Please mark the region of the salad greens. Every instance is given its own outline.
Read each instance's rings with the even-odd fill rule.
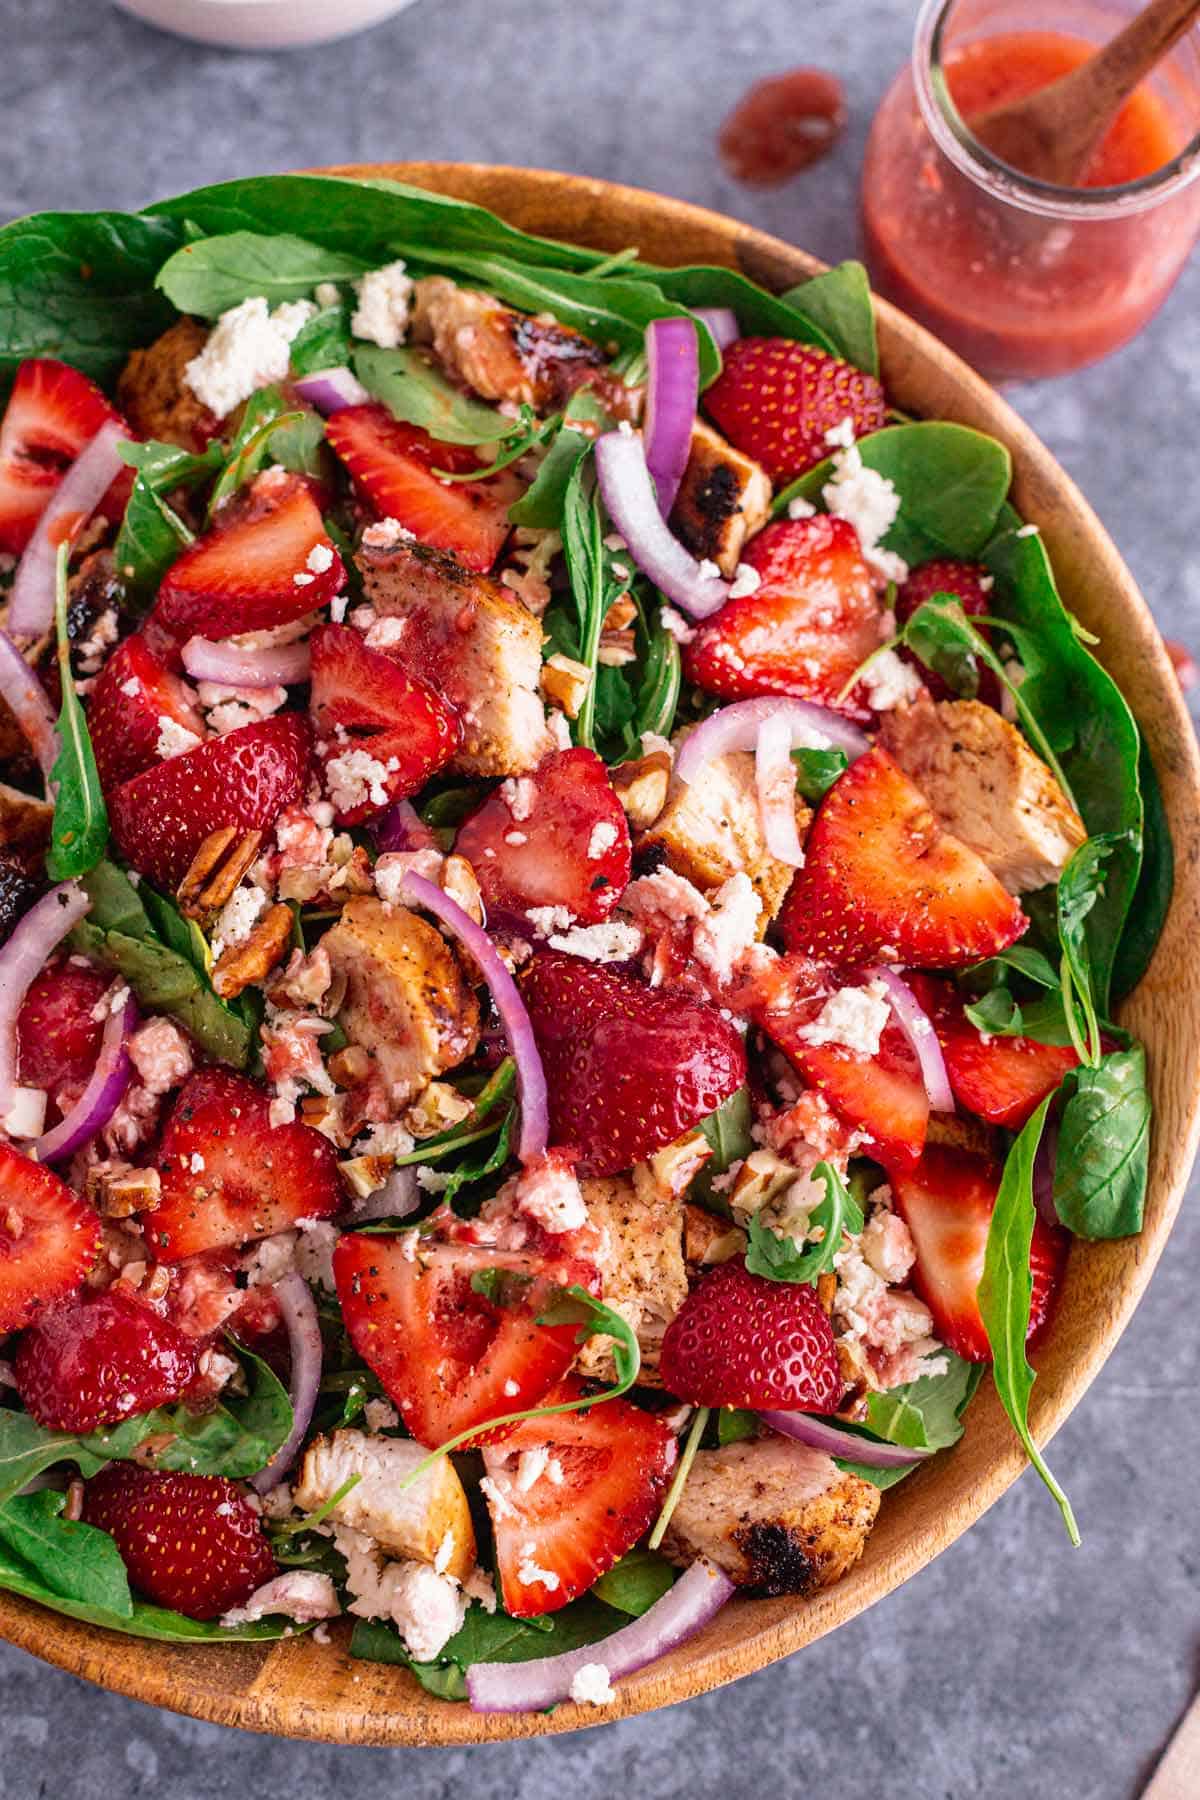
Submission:
[[[750,1272],[774,1280],[814,1284],[821,1275],[832,1269],[844,1234],[858,1235],[864,1228],[864,1214],[836,1169],[827,1161],[819,1161],[811,1172],[811,1180],[823,1182],[826,1195],[810,1213],[803,1245],[773,1229],[755,1212],[749,1224],[746,1266]]]
[[[59,547],[56,560],[56,593],[55,614],[58,664],[62,698],[57,730],[59,750],[50,775],[54,806],[50,845],[46,859],[47,874],[57,882],[83,875],[101,859],[108,839],[108,818],[89,733],[72,674],[67,623],[67,566],[70,546],[64,541]]]
[[[176,491],[192,489],[221,469],[225,454],[219,442],[213,441],[202,454],[193,454],[174,445],[152,441],[137,443],[125,441],[120,445],[121,458],[136,469],[133,487],[114,546],[114,560],[129,609],[139,612],[148,610],[169,567],[195,536],[167,498]]]
[[[983,1364],[970,1363],[948,1350],[941,1350],[938,1357],[948,1365],[943,1373],[923,1376],[900,1387],[868,1396],[868,1412],[862,1434],[888,1443],[933,1451],[949,1448],[962,1437],[964,1413],[984,1374]],[[909,1475],[917,1465],[884,1469],[838,1458],[838,1465],[884,1491]]]

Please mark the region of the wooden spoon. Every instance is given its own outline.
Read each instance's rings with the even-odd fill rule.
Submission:
[[[973,134],[996,156],[1024,174],[1057,186],[1077,186],[1089,161],[1124,101],[1200,15],[1200,0],[1153,0],[1113,39],[1073,71],[1021,100],[1005,103],[967,121]]]

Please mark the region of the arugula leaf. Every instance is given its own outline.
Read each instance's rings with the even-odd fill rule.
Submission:
[[[652,1550],[635,1548],[629,1551],[611,1568],[594,1583],[591,1592],[599,1600],[623,1613],[636,1617],[647,1611],[674,1583],[676,1571],[665,1559]]]
[[[717,1421],[717,1438],[720,1446],[757,1437],[759,1429],[759,1420],[756,1412],[734,1407],[723,1407],[718,1410]]]
[[[1047,1095],[1019,1134],[1007,1157],[990,1224],[983,1273],[978,1290],[979,1306],[993,1355],[993,1378],[1000,1401],[1030,1460],[1058,1504],[1072,1544],[1078,1546],[1081,1540],[1070,1502],[1052,1474],[1032,1436],[1028,1420],[1028,1404],[1036,1375],[1025,1357],[1033,1284],[1029,1257],[1036,1210],[1032,1190],[1033,1167],[1052,1097]]]
[[[863,371],[878,377],[879,365],[873,304],[867,272],[861,262],[848,260],[784,292],[782,299],[825,332],[838,354]]]
[[[1129,993],[1144,976],[1161,933],[1171,901],[1174,884],[1174,852],[1160,785],[1147,747],[1143,739],[1139,752],[1138,779],[1144,810],[1143,833],[1143,858],[1136,886],[1116,950],[1111,975],[1112,992],[1118,999]]]
[[[212,320],[249,297],[265,296],[270,307],[284,301],[310,298],[314,289],[321,282],[345,283],[364,274],[369,266],[359,257],[343,251],[336,254],[320,244],[280,231],[267,235],[244,231],[203,237],[182,246],[159,268],[156,284],[178,310]]]
[[[864,1215],[836,1169],[823,1160],[812,1169],[812,1178],[825,1184],[825,1196],[809,1216],[804,1246],[770,1228],[757,1212],[750,1219],[745,1267],[751,1272],[772,1280],[814,1284],[821,1274],[833,1268],[834,1257],[841,1250],[843,1234],[857,1234],[863,1230]],[[806,1242],[816,1234],[815,1242]]]
[[[363,385],[401,421],[426,429],[437,441],[466,445],[495,443],[514,435],[514,421],[465,393],[450,382],[427,353],[418,348],[386,349],[357,345],[352,356],[353,370]]]
[[[589,447],[589,439],[565,424],[556,435],[529,488],[509,508],[509,519],[513,524],[541,529],[561,529],[568,484],[577,465]]]
[[[608,575],[604,542],[604,515],[589,447],[576,461],[566,484],[562,529],[565,560],[579,625],[579,660],[592,674],[573,727],[576,744],[594,749],[598,655],[603,622],[615,593]]]
[[[60,748],[50,775],[54,806],[50,845],[46,857],[46,870],[53,881],[62,881],[79,877],[95,866],[102,856],[108,840],[108,818],[86,721],[75,687],[70,662],[70,646],[67,627],[67,569],[70,545],[65,541],[59,545],[56,562],[56,600],[55,611],[62,699],[57,728]]]
[[[323,308],[292,339],[289,352],[290,368],[295,375],[302,376],[331,368],[348,366],[354,345],[350,329],[352,309],[347,302]]]
[[[118,447],[123,461],[133,466],[137,472],[114,547],[114,560],[127,596],[139,611],[149,607],[164,576],[183,549],[194,540],[192,532],[164,497],[179,488],[191,489],[216,472],[221,466],[224,450],[215,439],[202,454],[196,455],[171,444],[152,440],[144,443],[124,442]]]
[[[797,771],[797,789],[804,799],[814,803],[822,799],[848,766],[848,759],[844,751],[837,749],[824,750],[808,748],[792,750],[791,755]]]
[[[1062,1086],[1066,1099],[1061,1117],[1054,1175],[1054,1202],[1061,1221],[1077,1236],[1096,1239],[1135,1235],[1142,1227],[1148,1168],[1150,1101],[1146,1086],[1145,1050],[1139,1043],[1109,1054],[1095,1068],[1081,1067],[1068,1073]]]
[[[962,1417],[982,1378],[984,1365],[967,1362],[950,1350],[941,1351],[949,1366],[941,1375],[929,1375],[885,1393],[872,1393],[868,1398],[868,1415],[862,1435],[913,1448],[938,1450],[950,1447],[962,1437]],[[883,1491],[903,1479],[919,1464],[889,1470],[838,1458],[838,1467],[862,1477]]]
[[[57,1596],[89,1605],[94,1605],[125,1618],[132,1618],[133,1606],[126,1570],[115,1542],[108,1532],[61,1517],[66,1495],[48,1488],[33,1494],[12,1496],[0,1508],[0,1542],[32,1569]]]
[[[210,495],[208,511],[210,522],[220,506],[262,468],[269,450],[274,461],[298,474],[315,475],[320,473],[319,449],[324,440],[324,423],[316,413],[289,407],[279,387],[269,386],[255,391],[247,400],[224,467]]]
[[[482,1158],[467,1156],[454,1169],[442,1194],[443,1203],[450,1206],[464,1185],[476,1183],[501,1170],[509,1160],[511,1139],[517,1116],[516,1108],[511,1106],[503,1118],[496,1141]]]
[[[646,732],[669,737],[675,718],[682,684],[682,664],[679,644],[656,616],[652,626],[647,625],[644,612],[639,603],[640,626],[648,641],[639,684],[633,703],[633,713],[629,734],[631,740],[630,749],[640,751],[642,735]],[[612,670],[608,673],[621,674],[621,670]]]
[[[1100,1030],[1093,987],[1090,950],[1086,930],[1086,920],[1101,896],[1106,864],[1123,840],[1123,835],[1109,833],[1088,838],[1070,857],[1057,884],[1057,924],[1062,953],[1062,984],[1065,1016],[1079,1060],[1095,1067],[1101,1060]],[[1087,1037],[1084,1043],[1074,1017],[1073,995],[1077,997],[1083,1011]]]

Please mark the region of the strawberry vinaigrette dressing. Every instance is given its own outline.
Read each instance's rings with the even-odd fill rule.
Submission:
[[[984,153],[968,131],[971,117],[1039,90],[1076,67],[1125,20],[1108,12],[1096,18],[1094,38],[1030,26],[1031,12],[1009,3],[928,0],[918,28],[912,67],[901,72],[878,110],[865,155],[862,190],[863,227],[874,284],[995,380],[1059,374],[1099,359],[1134,336],[1163,302],[1194,242],[1200,219],[1200,164],[1186,153],[1200,118],[1200,58],[1185,42],[1164,66],[1164,77],[1137,88],[1104,138],[1078,188],[1064,189],[1017,177]]]

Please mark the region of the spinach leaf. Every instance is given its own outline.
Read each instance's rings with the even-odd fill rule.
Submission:
[[[290,368],[297,377],[327,369],[348,366],[354,345],[350,329],[351,307],[343,303],[336,306],[323,308],[301,328],[290,344]]]
[[[151,440],[143,443],[124,442],[120,447],[121,458],[137,471],[114,547],[114,559],[127,595],[137,610],[145,610],[151,603],[166,572],[184,548],[194,540],[192,532],[167,501],[167,495],[180,488],[190,489],[216,473],[224,459],[221,444],[215,440],[198,456],[171,444]]]
[[[1059,984],[1058,973],[1046,957],[1039,952],[1022,945],[1017,945],[973,967],[965,972],[972,980],[993,983],[1009,968],[1033,982],[1045,988],[1056,988]]]
[[[676,1571],[665,1559],[653,1551],[635,1548],[626,1553],[618,1562],[594,1583],[591,1591],[596,1598],[623,1613],[636,1617],[645,1612],[665,1594],[674,1583]]]
[[[839,355],[865,372],[878,377],[879,365],[873,304],[867,272],[861,262],[848,260],[786,291],[782,299],[824,331]]]
[[[713,1112],[700,1121],[699,1129],[712,1150],[712,1155],[705,1167],[705,1171],[712,1174],[725,1174],[734,1162],[749,1155],[755,1147],[751,1129],[753,1118],[749,1087],[742,1086]]]
[[[1085,924],[1102,891],[1106,864],[1124,838],[1110,833],[1088,838],[1070,857],[1057,884],[1057,911],[1058,933],[1063,955],[1062,967],[1064,1010],[1074,1046],[1082,1062],[1096,1066],[1101,1059],[1100,1030],[1093,987],[1090,951]],[[1073,997],[1077,997],[1083,1012],[1087,1037],[1083,1042],[1075,1018]]]
[[[223,502],[254,477],[266,460],[269,451],[274,462],[296,473],[312,476],[321,474],[320,447],[324,440],[324,423],[317,413],[288,407],[279,388],[267,387],[252,394],[246,403],[241,421],[230,448],[230,457],[211,493],[208,512],[210,521]]]
[[[333,252],[320,244],[283,232],[266,235],[245,231],[203,237],[182,246],[159,268],[156,284],[178,310],[212,320],[249,297],[264,296],[271,307],[283,301],[311,298],[314,287],[321,282],[345,283],[365,273],[369,265],[347,251]]]
[[[58,723],[59,752],[50,774],[54,805],[50,845],[46,858],[46,871],[55,882],[79,877],[94,867],[103,855],[108,840],[108,818],[86,721],[75,687],[70,662],[70,646],[67,628],[67,567],[70,546],[65,541],[59,546],[56,565],[56,624],[62,700]]]
[[[490,444],[512,436],[515,422],[452,385],[427,353],[418,348],[385,349],[359,345],[352,354],[353,370],[363,385],[401,421],[421,427],[440,442],[468,445]]]
[[[412,1150],[394,1158],[397,1166],[434,1164],[442,1161],[448,1156],[500,1131],[506,1136],[511,1126],[512,1115],[509,1103],[515,1090],[516,1071],[513,1058],[505,1057],[476,1099],[472,1112],[455,1126],[422,1141]]]
[[[153,930],[166,946],[184,958],[195,969],[207,978],[212,961],[210,946],[197,922],[186,917],[175,902],[157,891],[147,882],[143,882],[138,891],[139,898]]]
[[[724,267],[696,265],[666,270],[643,264],[629,273],[636,277],[643,274],[669,299],[687,307],[725,307],[735,312],[742,335],[777,336],[797,340],[837,354],[837,346],[816,318],[810,318],[787,297],[778,297],[762,290],[744,276]],[[702,374],[702,387],[713,377]]]
[[[1032,1436],[1028,1420],[1028,1403],[1036,1376],[1025,1356],[1032,1292],[1030,1253],[1035,1214],[1032,1186],[1033,1167],[1052,1096],[1046,1096],[1020,1133],[1007,1157],[990,1224],[982,1278],[978,1290],[979,1305],[993,1357],[993,1378],[1000,1401],[1028,1456],[1060,1508],[1072,1544],[1079,1545],[1080,1535],[1069,1501],[1052,1474]]]
[[[848,759],[844,751],[837,749],[824,750],[808,748],[802,748],[790,752],[797,771],[797,789],[804,799],[814,803],[820,800],[848,766]]]
[[[1141,1045],[1107,1054],[1096,1068],[1081,1067],[1068,1073],[1063,1088],[1066,1098],[1061,1117],[1054,1175],[1054,1204],[1063,1223],[1076,1235],[1093,1240],[1135,1235],[1142,1226],[1148,1167],[1150,1103],[1146,1085],[1145,1051]]]
[[[913,1448],[936,1450],[950,1447],[963,1435],[962,1417],[982,1378],[983,1365],[967,1362],[950,1350],[940,1352],[950,1365],[942,1374],[926,1376],[885,1393],[872,1393],[868,1400],[868,1415],[862,1435]],[[838,1458],[838,1466],[862,1477],[883,1491],[903,1479],[919,1465],[890,1469],[883,1469]]]
[[[912,565],[941,556],[975,558],[991,540],[1011,479],[1011,460],[1005,447],[989,436],[956,424],[929,421],[882,428],[858,441],[864,465],[893,481],[900,499],[898,516],[882,543]],[[780,493],[773,504],[776,515],[785,514],[789,501],[799,496],[820,507],[823,488],[834,472],[832,457],[817,465]]]
[[[682,665],[679,644],[656,616],[652,625],[647,625],[643,609],[639,607],[642,631],[649,637],[634,703],[629,733],[631,753],[640,751],[640,739],[645,732],[669,737],[678,707],[682,681]]]
[[[745,1265],[750,1272],[774,1280],[814,1284],[821,1274],[833,1268],[834,1257],[841,1250],[843,1234],[859,1234],[865,1225],[862,1211],[833,1165],[823,1161],[813,1166],[812,1179],[824,1181],[825,1197],[810,1214],[804,1245],[771,1229],[756,1212],[750,1220]]]
[[[1113,994],[1119,999],[1131,991],[1144,975],[1161,933],[1171,901],[1174,883],[1174,854],[1166,812],[1157,775],[1144,739],[1139,753],[1138,778],[1144,808],[1143,859],[1137,883],[1115,955],[1111,976]]]
[[[759,1419],[755,1412],[733,1407],[722,1407],[718,1411],[716,1424],[718,1443],[721,1447],[730,1443],[752,1439],[758,1435]]]
[[[1017,1003],[1007,986],[998,986],[965,1008],[965,1015],[980,1031],[990,1036],[1006,1036],[1026,1038],[1038,1043],[1060,1047],[1075,1043],[1071,1027],[1068,1022],[1062,989],[1057,987],[1034,1001]]]
[[[61,1598],[102,1608],[125,1619],[132,1616],[133,1604],[124,1562],[110,1533],[85,1524],[62,1518],[66,1495],[48,1488],[33,1494],[12,1496],[0,1508],[0,1542],[34,1571],[48,1589]]]
[[[515,525],[557,530],[561,528],[568,486],[575,470],[589,446],[590,439],[565,424],[553,440],[530,487],[509,507],[509,519]]]

